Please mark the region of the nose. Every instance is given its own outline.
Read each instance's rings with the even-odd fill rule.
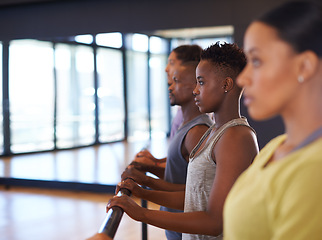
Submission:
[[[199,95],[200,92],[199,91],[198,84],[197,84],[193,91],[193,95],[195,96]]]
[[[169,64],[167,64],[165,70],[166,73],[170,72],[169,71]]]
[[[173,82],[171,83],[170,84],[168,80],[168,91],[171,92],[172,92],[173,88]]]
[[[243,70],[237,77],[236,82],[238,86],[242,88],[249,84],[250,80],[249,73],[249,65],[247,64]]]

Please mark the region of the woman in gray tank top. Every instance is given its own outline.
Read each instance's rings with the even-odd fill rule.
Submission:
[[[144,222],[158,227],[183,233],[183,239],[220,239],[223,229],[223,206],[227,195],[238,176],[251,164],[258,151],[257,139],[253,130],[248,124],[246,119],[240,116],[239,109],[239,103],[242,90],[236,84],[236,78],[246,64],[246,59],[242,51],[234,44],[221,44],[217,43],[202,51],[201,60],[196,71],[197,85],[193,92],[196,104],[201,112],[207,113],[214,112],[215,123],[203,136],[191,153],[188,168],[186,190],[181,192],[154,191],[143,189],[128,178],[117,187],[130,189],[134,195],[167,207],[179,209],[184,209],[184,213],[174,213],[145,209],[139,206],[127,196],[115,197],[108,203],[107,210],[114,206],[120,206],[131,217],[135,220]]]

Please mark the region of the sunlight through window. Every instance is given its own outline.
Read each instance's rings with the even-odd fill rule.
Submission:
[[[96,37],[96,44],[102,46],[112,47],[117,48],[121,48],[122,46],[122,34],[117,32],[113,33],[107,33],[97,34]]]

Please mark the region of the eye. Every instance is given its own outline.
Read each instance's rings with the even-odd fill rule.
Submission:
[[[197,82],[200,86],[204,85],[204,81],[200,80],[197,81]]]
[[[251,58],[250,61],[254,67],[258,67],[261,66],[261,62],[262,63],[260,59],[258,58]]]
[[[168,63],[169,65],[174,66],[175,65],[175,61],[171,60],[169,60]]]

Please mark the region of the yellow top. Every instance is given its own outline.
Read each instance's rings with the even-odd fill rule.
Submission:
[[[289,154],[282,159],[271,163],[265,167],[265,165],[280,144],[285,140],[286,136],[281,135],[270,142],[263,148],[255,159],[253,164],[238,178],[227,198],[224,208],[224,240],[264,240],[268,239],[273,240],[309,240],[322,239],[322,137],[315,141],[304,147]]]

